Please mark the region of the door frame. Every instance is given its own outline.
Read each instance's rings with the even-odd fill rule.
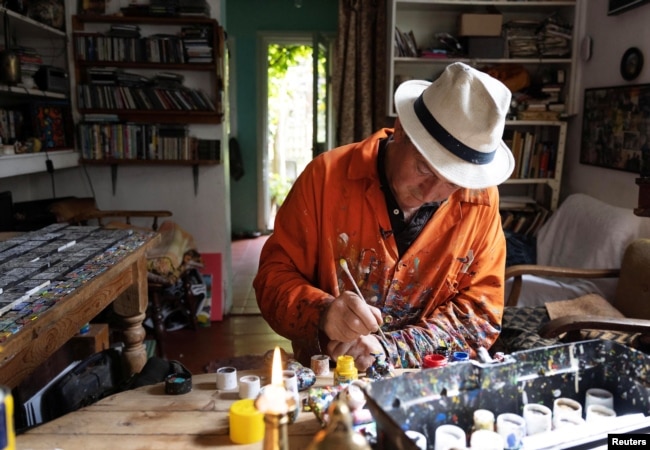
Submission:
[[[267,150],[268,146],[267,131],[268,103],[268,90],[267,49],[269,44],[277,43],[289,45],[289,44],[306,45],[314,48],[317,43],[327,39],[329,59],[327,63],[329,92],[331,92],[332,53],[334,42],[331,36],[320,34],[316,32],[303,32],[279,31],[277,32],[262,32],[258,33],[256,70],[259,95],[257,109],[260,113],[257,119],[257,177],[258,181],[257,204],[257,225],[259,230],[268,231],[268,223],[270,215],[269,176],[267,166],[269,162]],[[331,98],[329,94],[327,99],[328,105],[328,140],[332,134],[333,112],[331,106]],[[312,156],[315,149],[312,148]]]

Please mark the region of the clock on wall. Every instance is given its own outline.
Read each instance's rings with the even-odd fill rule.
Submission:
[[[620,73],[625,80],[630,81],[638,77],[643,67],[644,60],[642,52],[637,47],[631,47],[626,50],[621,60],[620,67]]]

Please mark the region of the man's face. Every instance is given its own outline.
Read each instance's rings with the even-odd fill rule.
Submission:
[[[440,177],[433,169],[413,144],[403,130],[397,128],[393,140],[393,147],[386,171],[390,186],[397,201],[401,208],[406,211],[417,209],[425,203],[443,201],[460,187]]]

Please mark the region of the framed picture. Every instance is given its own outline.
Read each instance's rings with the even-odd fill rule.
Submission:
[[[31,117],[33,118],[32,129],[32,135],[40,140],[42,151],[62,149],[73,147],[73,132],[72,119],[70,107],[67,102],[37,102],[32,104],[31,109]]]
[[[586,89],[584,94],[583,121],[581,138],[580,163],[587,164],[631,172],[640,173],[642,153],[650,151],[650,84],[638,85]]]
[[[608,8],[607,15],[615,15],[620,14],[628,10],[642,5],[646,3],[650,0],[608,0]]]

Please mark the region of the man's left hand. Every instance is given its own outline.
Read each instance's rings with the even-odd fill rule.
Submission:
[[[332,340],[327,344],[327,351],[330,357],[335,361],[340,356],[345,355],[349,355],[353,357],[355,361],[355,365],[358,370],[364,372],[374,363],[378,353],[384,353],[382,346],[375,335],[371,334],[360,337],[354,341],[350,342],[344,342]]]

